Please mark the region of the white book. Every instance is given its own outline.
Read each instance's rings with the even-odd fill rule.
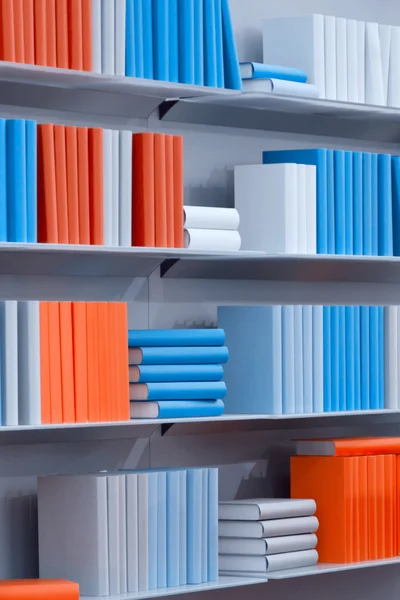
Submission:
[[[120,593],[123,594],[127,593],[128,589],[127,584],[127,523],[126,500],[126,475],[120,475],[119,478],[119,540],[120,544],[119,548],[120,566]]]
[[[139,571],[138,526],[138,475],[135,473],[126,474],[126,498],[127,546],[127,575],[128,593],[137,592],[139,589]]]
[[[345,18],[336,18],[336,63],[337,85],[337,100],[344,101],[348,101],[347,82],[347,24]]]
[[[236,251],[240,250],[241,244],[241,237],[238,231],[203,229],[184,229],[184,247],[192,250],[217,251]]]
[[[92,58],[93,72],[98,73],[102,73],[102,24],[101,11],[102,13],[101,4],[102,0],[92,0]]]
[[[18,392],[19,400],[18,413],[20,425],[39,425],[41,422],[41,397],[40,374],[40,323],[39,302],[35,301],[22,301],[18,303]]]
[[[167,587],[175,587],[179,586],[180,576],[180,551],[179,547],[180,533],[180,508],[179,504],[180,492],[180,475],[178,470],[168,470],[167,475]],[[200,527],[202,532],[202,517],[199,513],[197,516],[200,522]]]
[[[229,555],[219,555],[220,569],[224,571],[250,571],[261,572],[265,571],[269,572],[314,565],[318,562],[318,554],[316,550],[305,550],[296,552],[290,552],[261,557],[257,556],[247,556],[241,555],[237,556]]]
[[[320,97],[325,98],[325,70],[324,47],[324,20],[322,15],[315,14],[293,17],[271,18],[263,21],[263,62],[267,64],[273,64],[302,69],[306,72],[310,83],[315,84],[320,91]]]
[[[184,225],[186,229],[206,229],[229,230],[238,230],[240,220],[238,211],[233,208],[212,207],[192,206],[184,206]]]
[[[187,471],[182,469],[179,473],[179,534],[179,577],[180,585],[187,585]]]
[[[157,588],[163,588],[167,587],[167,475],[166,471],[157,472],[158,486],[158,490],[157,494],[158,498],[157,535]]]
[[[157,539],[158,541],[158,505],[159,501],[158,496],[158,473],[151,470],[148,474],[148,589],[152,590],[157,589],[158,556]]]
[[[204,468],[202,471],[202,525],[201,548],[201,572],[202,582],[204,583],[208,581],[208,523],[209,517],[208,494],[208,469]]]
[[[132,131],[120,131],[119,134],[119,245],[125,247],[130,247],[132,244]]]
[[[317,221],[316,198],[316,167],[311,165],[305,166],[306,178],[306,241],[307,239],[306,250],[306,254],[316,254],[317,250]]]
[[[359,102],[358,85],[358,71],[359,67],[358,62],[358,25],[356,20],[352,19],[348,19],[347,22],[347,98],[349,102]]]
[[[385,394],[385,408],[395,409],[399,407],[398,366],[398,306],[388,306],[384,308],[385,320]]]
[[[119,131],[113,129],[112,134],[112,246],[119,246],[119,167]]]
[[[385,107],[388,103],[389,74],[390,66],[391,42],[391,35],[392,27],[389,25],[385,25],[379,24],[379,34],[381,53],[382,73],[383,83],[384,103]]]
[[[2,421],[2,425],[9,426],[15,426],[19,424],[18,403],[18,307],[17,301],[4,301],[0,303],[1,312],[0,316],[1,364],[1,398],[2,408],[1,413]]]
[[[372,105],[384,105],[384,95],[383,84],[382,63],[378,23],[366,23],[366,28],[365,79],[365,103]]]
[[[220,501],[218,504],[218,517],[220,520],[247,521],[261,521],[273,519],[279,519],[292,517],[307,516],[313,515],[316,510],[316,505],[315,501],[311,499],[269,498],[257,498],[255,499],[249,499],[226,501]]]
[[[107,505],[108,527],[108,545],[109,567],[109,583],[110,595],[120,595],[120,540],[119,536],[120,532],[120,525],[119,508],[120,504],[119,497],[120,484],[118,475],[110,475],[106,477],[107,483]]]
[[[304,255],[307,251],[307,189],[306,174],[307,166],[299,164],[297,166],[297,252]]]
[[[234,183],[235,207],[240,215],[239,232],[241,236],[243,250],[257,250],[269,253],[297,253],[297,164],[272,164],[270,165],[256,165],[234,166]]]
[[[302,306],[303,320],[303,389],[303,395],[304,413],[308,414],[313,413],[313,338],[312,334],[313,330],[313,311],[312,306]]]
[[[304,398],[303,394],[304,390],[303,371],[303,311],[301,305],[294,305],[294,358],[295,380],[295,410],[296,414],[304,414]]]
[[[357,21],[357,53],[358,75],[358,103],[365,103],[365,61],[366,57],[365,38],[365,22]]]
[[[113,0],[101,0],[101,30],[102,52],[102,74],[115,75],[115,8]]]
[[[219,538],[218,546],[220,554],[251,555],[263,556],[277,554],[287,552],[293,552],[301,550],[314,549],[318,540],[316,534],[304,534],[298,535],[269,538],[254,539],[236,538]]]
[[[337,87],[336,82],[337,78],[336,69],[336,18],[333,16],[324,16],[324,34],[325,74],[325,81],[326,99],[337,100]]]
[[[78,582],[82,596],[109,596],[109,576],[107,498],[107,477],[100,475],[79,475],[77,476],[58,476],[40,477],[38,481],[39,569],[41,578],[59,578]]]
[[[147,591],[149,588],[149,531],[148,490],[149,486],[148,481],[148,473],[138,473],[137,490],[138,488],[138,585],[139,591]]]
[[[273,93],[277,95],[293,96],[307,98],[320,98],[320,90],[313,84],[297,82],[271,78],[256,78],[254,79],[242,80],[243,88],[244,92],[263,93]]]
[[[113,232],[112,226],[113,220],[113,177],[112,179],[113,155],[112,131],[108,129],[103,129],[103,185],[104,207],[104,246],[111,246],[113,242],[112,236]]]
[[[126,34],[126,0],[114,0],[115,4],[114,10],[115,12],[115,37],[114,41],[115,45],[115,66],[114,71],[115,75],[125,76],[125,56]]]
[[[324,410],[323,402],[324,396],[324,388],[323,384],[324,380],[323,355],[323,306],[312,306],[312,325],[313,329],[312,333],[313,365],[313,413],[322,413]]]
[[[400,107],[400,80],[398,68],[398,62],[400,54],[400,26],[392,26],[391,37],[390,59],[389,66],[388,89],[388,98],[387,105],[393,107]]]
[[[261,521],[219,521],[219,537],[252,538],[265,538],[308,533],[313,533],[317,530],[319,525],[318,520],[315,516],[308,516],[304,517],[297,517],[267,520]],[[219,568],[223,569],[222,564]]]
[[[283,306],[282,309],[282,402],[283,414],[295,414],[296,410],[295,377],[295,358],[294,335],[295,322],[294,311],[294,306]]]

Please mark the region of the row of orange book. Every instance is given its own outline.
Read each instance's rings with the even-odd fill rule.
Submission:
[[[348,563],[389,558],[397,555],[400,549],[400,535],[398,519],[400,496],[400,438],[351,438],[340,440],[319,440],[298,442],[297,456],[291,458],[291,498],[312,498],[316,501],[317,509],[316,515],[320,524],[318,534],[318,550],[320,561],[330,563]]]
[[[75,583],[59,579],[49,580],[51,579],[25,579],[23,580],[6,580],[0,581],[0,598],[3,600],[79,600],[79,585]]]

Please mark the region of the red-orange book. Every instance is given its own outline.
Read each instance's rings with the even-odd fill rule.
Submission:
[[[0,581],[0,596],[2,600],[79,600],[79,584],[59,579],[27,579],[25,580],[6,580]]]
[[[46,0],[34,0],[34,29],[35,51],[35,64],[45,66],[47,66],[47,24],[46,7],[47,3]]]
[[[145,132],[133,135],[132,153],[133,182],[132,229],[132,246],[139,246],[154,247],[156,243],[155,226],[155,181],[154,152],[154,134]]]
[[[88,418],[90,422],[100,422],[100,415],[99,364],[99,347],[98,324],[98,311],[96,302],[88,302],[86,306],[87,312],[87,354],[88,376]]]
[[[46,9],[46,48],[47,66],[52,67],[57,67],[57,56],[56,35],[56,0],[47,0]]]
[[[129,370],[128,347],[128,322],[127,303],[118,303],[119,322],[120,324],[118,341],[119,347],[119,359],[120,381],[120,420],[130,420],[129,387]]]
[[[329,439],[309,440],[297,440],[297,455],[318,456],[346,456],[367,455],[390,454],[400,454],[400,437],[362,437],[358,438]]]
[[[67,167],[67,181],[68,203],[68,221],[69,243],[74,244],[79,244],[79,198],[78,175],[78,157],[77,134],[77,128],[72,126],[66,126],[66,133]]]
[[[183,138],[180,136],[173,136],[173,166],[174,188],[174,243],[175,247],[180,248],[184,246],[184,229],[183,216],[184,194],[183,167]]]
[[[72,309],[73,345],[74,373],[75,418],[77,422],[88,422],[88,373],[87,350],[87,316],[86,303],[82,302],[72,302]]]
[[[88,71],[93,71],[92,48],[93,39],[92,28],[92,0],[82,0],[82,41],[83,39],[82,56],[83,70]]]
[[[54,126],[50,124],[38,125],[38,242],[58,243],[58,233],[57,200],[56,186],[55,163]]]
[[[166,173],[166,197],[167,219],[167,247],[174,247],[174,174],[173,139],[173,135],[166,135],[165,140]]]
[[[166,136],[163,134],[154,134],[154,191],[155,213],[155,245],[158,247],[167,247],[167,190],[166,163]]]
[[[66,162],[66,148],[65,127],[61,125],[54,125],[54,132],[55,160],[56,188],[57,214],[58,236],[58,242],[65,244],[69,243],[68,221],[67,177]]]
[[[13,11],[15,52],[15,61],[19,63],[25,63],[25,50],[24,27],[24,0],[13,0]]]
[[[362,456],[358,457],[357,456],[359,472],[358,471],[359,479],[359,560],[362,561],[368,560],[368,547],[369,529],[368,506],[368,473],[367,456]]]
[[[24,42],[24,59],[26,64],[35,64],[35,54],[34,11],[34,0],[23,0],[23,20]]]
[[[56,38],[57,60],[57,67],[68,69],[69,67],[69,46],[68,21],[69,23],[68,14],[68,0],[56,0]]]
[[[79,200],[79,242],[82,244],[90,244],[90,226],[89,173],[89,152],[88,129],[83,127],[77,129],[78,157],[78,178]]]
[[[82,0],[68,0],[68,18],[69,40],[69,65],[71,69],[78,70],[83,70],[83,50],[82,27]]]
[[[13,0],[4,0],[0,3],[1,43],[2,41],[1,54],[1,60],[12,62],[15,62],[16,55],[15,50],[14,9],[14,5]]]
[[[378,530],[379,526],[378,523],[378,492],[377,469],[377,456],[368,456],[367,461],[368,477],[367,481],[368,511],[368,560],[375,560],[379,558],[378,539]]]
[[[100,421],[111,421],[111,402],[115,392],[115,388],[113,393],[111,386],[111,382],[116,382],[110,371],[110,361],[109,354],[111,350],[109,340],[109,327],[108,322],[109,318],[108,311],[108,304],[104,302],[96,303],[98,320],[97,322],[98,344],[99,376],[100,383],[99,386],[99,397]]]
[[[91,128],[88,133],[89,137],[89,193],[90,215],[90,234],[91,244],[100,245],[104,244],[104,210],[103,179],[103,130],[99,128]]]
[[[75,405],[74,382],[74,359],[73,350],[72,307],[71,302],[60,302],[59,308],[60,314],[60,335],[61,357],[61,371],[62,391],[63,413],[63,422],[67,423],[71,423],[75,422]]]

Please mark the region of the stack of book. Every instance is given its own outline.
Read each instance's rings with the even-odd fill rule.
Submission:
[[[241,238],[238,231],[239,223],[239,214],[236,209],[228,208],[210,207],[184,206],[184,246],[192,250],[209,250],[232,251],[239,250],[241,245]]]
[[[185,330],[130,330],[128,336],[129,350],[130,418],[168,418],[218,416],[224,411],[223,399],[226,394],[226,385],[222,380],[224,372],[222,365],[228,361],[228,348],[224,346],[225,334],[222,329],[189,329]]]
[[[79,600],[80,596],[78,584],[72,582],[59,579],[25,579],[23,580],[6,580],[0,581],[0,597],[4,600],[71,600]]]
[[[283,95],[317,98],[319,97],[319,89],[313,84],[307,83],[307,74],[300,69],[252,62],[240,63],[240,70],[243,86],[243,90],[249,92],[273,93]]]
[[[268,572],[313,565],[318,562],[318,553],[315,549],[318,540],[314,532],[318,530],[318,520],[314,515],[316,505],[313,499],[296,500],[290,499],[263,499],[239,500],[220,502],[218,511],[219,525],[219,559],[220,571],[231,574],[234,572],[243,575]]]
[[[66,577],[79,583],[82,596],[106,596],[213,581],[218,579],[218,468],[203,469],[126,472],[92,475],[41,477],[38,482],[39,558],[40,576],[45,577]]]

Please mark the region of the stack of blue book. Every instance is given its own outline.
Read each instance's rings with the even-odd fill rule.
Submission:
[[[241,89],[242,85],[236,46],[228,0],[126,0],[126,43],[125,74],[128,76],[224,88]]]
[[[226,394],[226,385],[222,380],[224,372],[222,365],[228,361],[228,349],[225,345],[225,332],[221,329],[188,329],[184,330],[132,330],[128,331],[130,394],[130,418],[173,418],[215,416],[220,416],[224,410],[223,400]]]

